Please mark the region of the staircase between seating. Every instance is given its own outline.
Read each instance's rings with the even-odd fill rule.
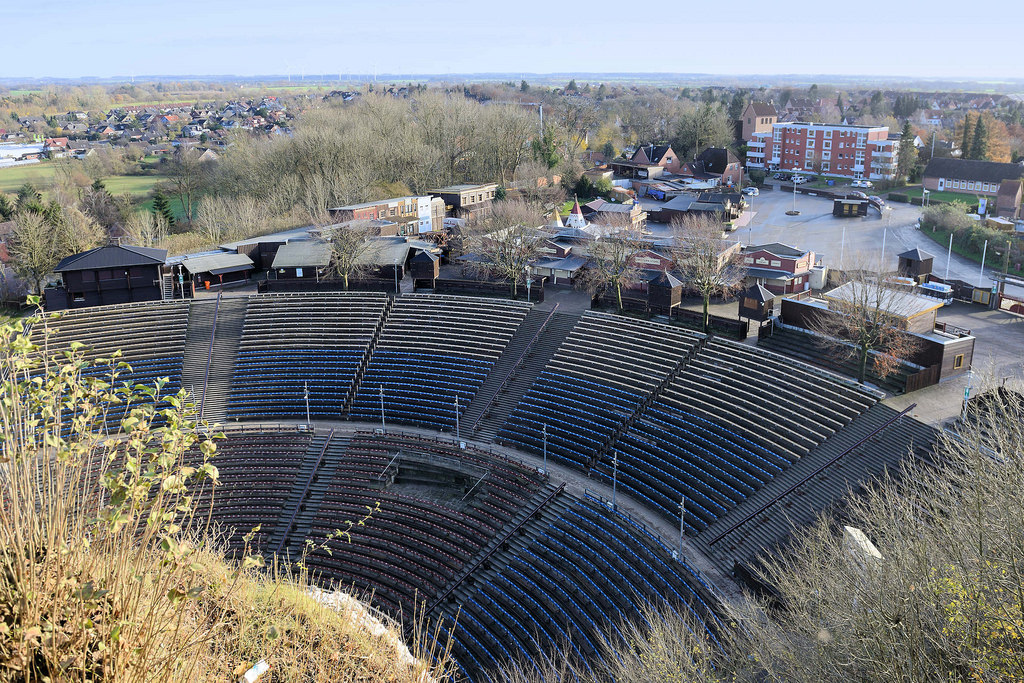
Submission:
[[[207,368],[217,302],[213,300],[192,300],[189,305],[187,328],[181,378],[182,387],[192,395],[197,411],[201,409],[203,391]]]
[[[299,471],[296,475],[292,490],[279,523],[267,545],[275,554],[285,554],[294,559],[298,559],[304,550],[305,540],[311,535],[312,523],[330,483],[331,478],[343,459],[350,440],[350,436],[342,436],[333,430],[314,435]]]
[[[469,426],[478,441],[492,441],[506,420],[579,320],[579,314],[561,312],[556,309],[549,311],[539,311],[535,309],[528,314],[465,413],[463,423]]]
[[[208,369],[205,379],[203,397],[202,418],[210,422],[223,422],[226,418],[227,402],[248,306],[248,297],[219,299],[209,356]]]
[[[362,379],[380,339],[383,330],[387,322],[394,305],[394,298],[389,296],[385,305],[384,309],[372,335],[369,343],[356,371],[352,384],[344,401],[342,411],[342,416],[348,415],[352,404],[360,387]]]
[[[552,484],[547,484],[538,491],[528,505],[524,505],[505,525],[449,583],[446,587],[424,610],[423,615],[427,618],[447,601],[451,600],[460,605],[477,584],[486,581],[503,568],[514,555],[516,550],[508,545],[517,537],[533,538],[537,532],[560,515],[561,510],[556,500],[565,488],[564,482],[556,487]],[[472,576],[474,581],[466,582]]]
[[[602,456],[610,452],[618,441],[637,421],[645,410],[655,403],[690,361],[698,355],[707,343],[708,337],[702,335],[683,357],[679,359],[673,368],[662,380],[659,384],[632,412],[602,447],[595,452],[587,466],[585,471],[589,474],[592,468],[600,462]]]

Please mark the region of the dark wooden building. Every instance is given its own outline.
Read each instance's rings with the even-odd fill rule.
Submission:
[[[670,315],[672,314],[672,309],[681,306],[683,282],[665,270],[648,281],[648,304],[651,310]]]
[[[439,256],[427,251],[421,251],[410,259],[410,270],[413,278],[418,281],[429,281],[432,283],[439,275],[439,264],[440,260]]]
[[[762,322],[773,316],[775,295],[763,286],[755,283],[746,289],[739,298],[739,317]]]
[[[833,216],[838,217],[862,217],[867,215],[869,203],[867,199],[852,197],[848,198],[844,197],[834,198],[833,209]]]
[[[246,282],[254,271],[253,261],[247,255],[230,252],[218,252],[214,253],[195,255],[186,257],[180,261],[180,265],[188,276],[185,282],[191,282],[193,289],[207,289],[228,284]]]
[[[271,268],[279,280],[311,280],[318,281],[329,275],[329,269],[332,255],[330,243],[319,240],[298,240],[279,247]]]
[[[130,246],[105,246],[67,257],[56,266],[54,272],[61,275],[63,286],[45,290],[45,304],[48,310],[57,310],[162,299],[161,270],[166,259],[167,250]]]
[[[914,279],[919,284],[926,282],[932,271],[934,256],[917,248],[913,248],[898,255],[898,271],[900,276]]]

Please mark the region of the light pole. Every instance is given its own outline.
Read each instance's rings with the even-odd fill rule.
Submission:
[[[459,398],[456,394],[454,401],[455,413],[456,439],[458,442],[460,439],[460,430],[459,407]]]
[[[308,386],[308,382],[304,382],[304,394],[306,411],[307,421],[307,425],[311,424],[310,413],[309,397]]]
[[[683,556],[683,543],[684,531],[685,509],[685,496],[681,496],[680,506],[680,517],[679,540],[679,555],[681,559]]]
[[[929,205],[930,199],[929,194],[930,196],[930,191],[926,189],[922,189],[923,196],[923,200],[922,204],[926,207]]]
[[[393,264],[394,266],[395,291],[396,295],[400,292],[397,274],[397,261]]]
[[[979,286],[984,286],[984,269],[985,261],[987,254],[987,246],[988,240],[986,240],[984,244],[983,251],[979,273]]]
[[[945,272],[945,276],[944,280],[946,284],[948,284],[949,274],[949,270],[951,258],[951,250],[953,242],[953,233],[951,232],[949,239],[949,243],[947,253],[947,262]]]
[[[967,384],[964,391],[964,396],[962,409],[961,413],[962,415],[966,413],[967,406],[967,402],[970,397],[971,392],[972,388],[972,384],[973,370],[969,369],[967,372]]]
[[[546,475],[547,451],[547,426],[545,422],[542,426],[543,444],[543,471]]]
[[[382,429],[382,433],[386,433],[385,415],[384,402],[384,395],[383,386],[382,383],[379,387],[380,402],[381,416]]]
[[[614,454],[613,461],[613,491],[612,506],[613,510],[617,510],[617,461],[618,463],[617,454],[617,449]]]
[[[524,268],[524,274],[525,282],[527,290],[527,298],[528,304],[531,299],[530,290],[532,282],[530,275],[529,267],[527,264]]]

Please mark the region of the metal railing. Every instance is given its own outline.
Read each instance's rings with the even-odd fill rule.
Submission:
[[[556,303],[535,334],[527,344],[519,358],[513,366],[505,375],[491,396],[484,405],[472,424],[468,426],[470,433],[475,432],[477,426],[514,374],[516,373],[530,353],[534,345],[544,331],[559,307],[559,303]]]
[[[292,530],[292,526],[300,508],[307,495],[313,479],[318,471],[336,430],[331,429],[305,484],[297,502],[286,524],[283,528],[281,538],[275,549],[275,554],[279,554],[283,548]]]
[[[496,541],[492,541],[490,550],[478,557],[468,569],[455,581],[438,596],[424,612],[425,616],[431,613],[487,560],[496,552],[517,532],[552,500],[564,491],[566,483],[562,483],[552,492],[543,499],[525,518],[516,524]]]
[[[222,296],[222,292],[218,292],[215,307],[211,329],[208,357],[204,375],[202,399],[200,404],[199,415],[199,419],[202,420],[205,408],[209,373],[212,361],[212,355],[214,344],[217,320]]]
[[[725,530],[721,532],[708,542],[709,546],[716,544],[726,536],[753,519],[805,484],[826,469],[844,457],[860,447],[869,440],[911,412],[918,404],[913,403],[898,414],[873,430],[854,444],[816,468],[791,486],[762,505],[756,510],[748,514]]]

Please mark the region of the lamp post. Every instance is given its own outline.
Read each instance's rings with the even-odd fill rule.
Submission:
[[[459,403],[459,398],[456,394],[454,401],[455,413],[456,439],[458,441],[461,439],[460,434]]]
[[[679,552],[680,560],[683,556],[683,543],[684,531],[685,509],[685,496],[682,496],[679,507],[680,509],[680,517],[679,540]]]
[[[543,444],[543,473],[547,474],[546,473],[547,464],[547,426],[545,422],[542,426]]]
[[[382,433],[386,433],[385,415],[384,404],[384,395],[383,386],[382,383],[379,387],[380,402],[381,416],[382,429]]]
[[[531,297],[530,291],[532,282],[530,276],[529,265],[524,265],[524,274],[525,282],[527,290],[527,300],[529,304]]]
[[[613,510],[617,510],[617,461],[618,463],[617,454],[617,449],[614,454],[613,461],[613,491],[612,506]]]
[[[926,189],[922,189],[923,197],[923,206],[928,207],[930,200],[929,194],[930,196],[930,191]]]
[[[307,421],[307,425],[311,424],[310,413],[309,397],[308,386],[308,381],[304,383],[304,395],[306,411]]]

